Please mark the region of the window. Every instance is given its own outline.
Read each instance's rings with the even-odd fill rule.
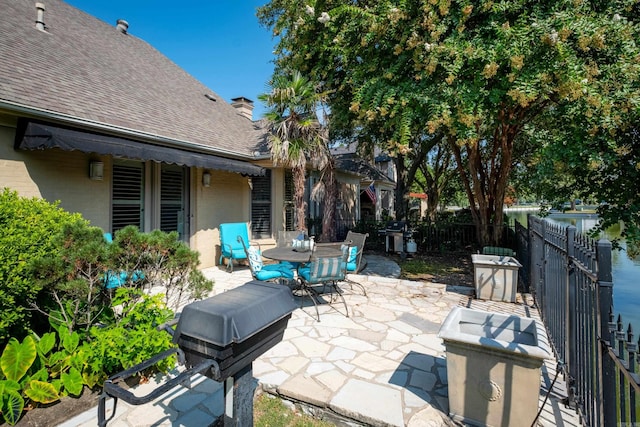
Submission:
[[[257,176],[252,178],[251,207],[251,224],[252,238],[268,238],[272,236],[271,223],[271,211],[272,207],[271,198],[271,171],[267,170],[264,176]]]
[[[188,234],[187,220],[188,196],[188,168],[174,165],[116,160],[113,166],[112,203],[112,231],[114,232],[128,225],[133,225],[142,231],[149,231],[155,229],[159,229],[166,232],[177,231],[180,239],[184,240]]]
[[[294,197],[293,176],[291,170],[285,170],[284,193],[284,216],[285,230],[290,231],[294,230],[295,222],[294,217],[295,213],[294,204]]]
[[[165,165],[163,164],[161,168],[160,201],[160,229],[166,232],[177,231],[181,240],[185,235],[184,212],[185,204],[184,197],[186,193],[185,189],[186,173],[185,169],[181,167],[172,165]]]
[[[144,164],[137,162],[132,162],[120,163],[114,163],[113,170],[112,207],[112,230],[114,232],[128,225],[135,225],[142,231],[144,227],[143,219],[144,217],[144,196],[143,192],[144,184]]]

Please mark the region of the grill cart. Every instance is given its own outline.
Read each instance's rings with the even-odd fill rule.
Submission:
[[[253,424],[253,396],[255,384],[252,380],[252,362],[261,355],[281,341],[292,312],[297,306],[289,287],[260,281],[252,281],[236,288],[210,298],[186,305],[179,318],[164,326],[173,336],[173,341],[178,347],[164,352],[142,363],[111,377],[105,382],[98,406],[98,425],[104,427],[110,419],[105,417],[106,399],[113,398],[113,415],[119,398],[132,405],[146,404],[180,384],[187,383],[193,375],[199,373],[218,382],[224,382],[225,413],[222,426],[244,426]],[[187,368],[184,372],[162,384],[145,396],[137,396],[120,386],[126,379],[168,357],[177,354],[179,363]],[[175,332],[169,327],[177,324]]]

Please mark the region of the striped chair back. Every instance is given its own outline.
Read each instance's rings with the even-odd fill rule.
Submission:
[[[332,257],[320,257],[313,259],[310,268],[309,281],[312,283],[317,283],[333,281],[340,281],[345,279],[346,273],[346,267],[347,263],[346,260],[349,254],[348,246],[342,249],[342,256]]]

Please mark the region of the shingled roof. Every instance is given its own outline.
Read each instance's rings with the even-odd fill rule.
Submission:
[[[146,42],[134,36],[81,11],[60,0],[45,0],[44,31],[36,28],[36,2],[29,0],[0,0],[0,109],[18,111],[33,117],[55,117],[60,121],[91,128],[97,128],[119,136],[135,135],[141,140],[249,160],[264,138],[264,133],[233,107]]]

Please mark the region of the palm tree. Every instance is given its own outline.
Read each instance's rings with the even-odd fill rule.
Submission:
[[[306,217],[307,203],[305,199],[305,186],[307,161],[314,164],[324,159],[327,151],[326,136],[326,131],[319,121],[316,113],[322,101],[322,95],[317,93],[313,83],[296,71],[291,74],[278,74],[274,75],[269,85],[271,89],[270,93],[261,94],[258,98],[263,101],[268,109],[264,116],[268,123],[270,132],[269,139],[269,145],[273,162],[275,166],[281,165],[292,169],[294,192],[296,230],[306,231]]]

